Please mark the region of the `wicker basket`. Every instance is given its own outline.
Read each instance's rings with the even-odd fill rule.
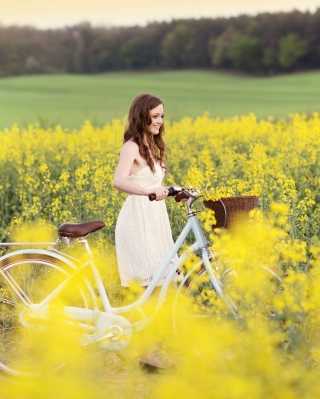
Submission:
[[[247,219],[249,211],[250,211],[258,207],[258,196],[240,196],[234,197],[222,198],[216,201],[208,200],[203,201],[205,207],[214,210],[215,214],[216,224],[211,227],[215,228],[229,228],[234,225],[238,222]]]

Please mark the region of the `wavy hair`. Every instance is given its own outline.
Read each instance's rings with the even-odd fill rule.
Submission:
[[[167,156],[165,150],[165,144],[163,139],[164,131],[164,125],[163,123],[157,135],[153,135],[149,130],[149,125],[151,124],[150,111],[155,108],[160,104],[164,105],[163,100],[151,94],[143,93],[135,97],[130,107],[124,134],[124,143],[131,140],[137,144],[139,148],[139,152],[142,158],[146,160],[148,165],[154,174],[155,172],[154,160],[160,164],[163,169],[167,172],[166,160]]]

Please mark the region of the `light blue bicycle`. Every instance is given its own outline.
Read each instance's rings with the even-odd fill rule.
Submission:
[[[31,351],[25,341],[26,333],[38,327],[48,319],[50,306],[62,299],[64,304],[63,311],[68,324],[82,331],[82,345],[98,344],[102,348],[114,351],[120,351],[131,341],[132,335],[146,327],[156,315],[147,316],[141,309],[155,289],[161,278],[166,276],[158,296],[156,309],[159,309],[165,300],[170,286],[177,286],[174,304],[174,311],[179,305],[179,298],[188,297],[194,306],[190,317],[206,317],[211,314],[216,314],[215,305],[218,301],[230,315],[237,318],[237,308],[225,290],[226,286],[217,273],[218,265],[208,248],[207,242],[192,206],[201,195],[200,190],[170,187],[170,195],[181,195],[187,198],[186,205],[188,221],[156,275],[141,296],[131,304],[120,307],[112,307],[96,265],[86,237],[92,233],[104,227],[104,222],[98,221],[83,223],[64,223],[59,228],[59,237],[57,242],[21,243],[1,243],[0,248],[13,247],[15,250],[0,257],[0,370],[15,376],[32,376],[40,373],[31,359]],[[87,259],[83,261],[69,254],[71,246],[75,241],[83,246]],[[195,242],[179,253],[188,235],[192,230]],[[141,311],[141,318],[132,324],[127,316],[135,310]],[[191,253],[198,259],[190,270],[186,270],[185,265]],[[69,248],[68,253],[62,251],[61,245]],[[202,295],[207,290],[211,291],[211,295]],[[227,275],[231,269],[226,269],[222,275]],[[87,279],[88,269],[92,277]],[[180,320],[183,313],[179,310]],[[180,278],[177,284],[177,273]]]

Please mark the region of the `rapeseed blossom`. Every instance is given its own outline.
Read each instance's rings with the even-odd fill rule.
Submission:
[[[204,199],[250,195],[259,196],[259,208],[251,212],[245,223],[241,220],[229,230],[213,228],[216,216],[198,201],[196,208],[209,240],[212,256],[219,268],[215,270],[223,283],[223,289],[237,306],[239,316],[235,319],[218,297],[204,289],[196,303],[174,308],[194,312],[200,308],[212,310],[210,322],[190,321],[187,328],[182,323],[183,333],[172,326],[171,317],[176,298],[174,289],[152,326],[134,339],[133,348],[141,348],[152,339],[160,348],[160,355],[177,366],[170,374],[146,380],[146,389],[138,388],[137,381],[144,378],[131,363],[125,373],[125,382],[113,381],[106,375],[99,391],[97,375],[101,376],[105,362],[96,356],[94,347],[85,353],[76,351],[65,374],[49,374],[35,384],[29,381],[5,385],[1,395],[12,398],[105,397],[106,392],[116,398],[146,397],[155,398],[173,398],[180,395],[186,398],[289,398],[316,398],[319,390],[320,334],[320,203],[320,114],[310,116],[294,114],[287,120],[258,120],[253,114],[225,119],[211,118],[206,114],[193,120],[187,117],[178,122],[167,123],[165,137],[168,151],[169,173],[164,181],[168,185],[200,187]],[[119,305],[136,297],[138,291],[136,286],[128,295],[119,286],[114,247],[114,225],[126,195],[112,188],[113,176],[122,144],[124,121],[116,120],[100,128],[94,128],[88,120],[80,130],[69,131],[60,126],[45,130],[34,124],[22,129],[15,125],[0,132],[2,147],[0,155],[0,188],[0,230],[2,238],[33,242],[45,226],[40,240],[55,240],[57,225],[66,222],[82,222],[97,219],[103,219],[107,227],[93,235],[95,259],[113,304]],[[46,334],[53,346],[45,353],[38,353],[38,362],[45,364],[75,344],[74,332],[57,333],[54,326]],[[175,239],[186,221],[185,206],[168,198],[167,204]],[[193,269],[199,260],[195,254],[185,263],[183,271]],[[144,312],[151,313],[154,308],[145,308]],[[63,384],[67,389],[56,389]],[[92,357],[88,367],[87,356]]]

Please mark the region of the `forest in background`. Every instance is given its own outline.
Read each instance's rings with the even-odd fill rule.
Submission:
[[[173,20],[169,22],[151,23],[144,27],[139,26],[129,27],[94,27],[86,22],[58,29],[42,30],[26,26],[0,26],[0,76],[14,76],[26,74],[55,73],[67,73],[86,74],[128,70],[207,69],[224,70],[259,75],[269,75],[286,72],[314,70],[320,68],[320,7],[314,13],[295,11],[284,13],[265,13],[254,16],[242,15],[230,18]]]

